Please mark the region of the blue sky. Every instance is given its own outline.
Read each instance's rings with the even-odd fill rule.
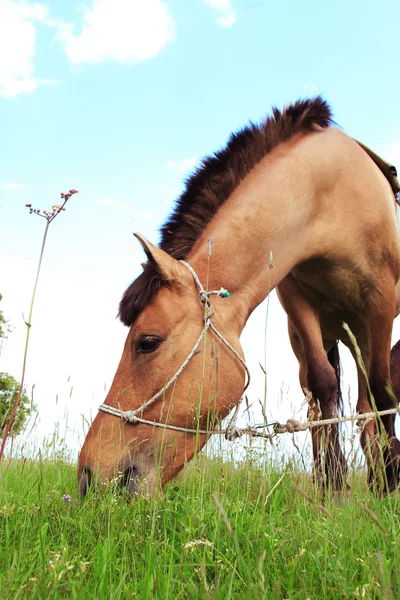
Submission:
[[[2,308],[14,328],[0,355],[0,368],[19,376],[24,334],[22,314],[27,312],[43,225],[42,220],[28,214],[25,203],[46,209],[59,202],[59,192],[78,188],[66,211],[52,224],[34,318],[27,383],[36,385],[36,398],[43,420],[43,431],[57,420],[63,402],[73,416],[94,414],[110,382],[121,352],[126,331],[115,319],[118,301],[126,285],[139,272],[142,253],[131,234],[135,229],[157,242],[159,227],[180,191],[184,179],[203,156],[223,146],[229,134],[251,120],[259,121],[272,107],[321,93],[330,103],[340,126],[400,166],[400,127],[398,71],[400,6],[396,1],[276,2],[257,0],[121,0],[26,2],[0,1],[0,251]],[[284,317],[273,297],[269,313],[270,413],[289,417],[300,407],[302,395],[297,387],[297,366],[288,346]],[[254,371],[262,360],[265,307],[260,308],[244,335],[244,346]],[[262,396],[262,382],[256,372],[253,396]],[[281,388],[287,401],[276,407]]]

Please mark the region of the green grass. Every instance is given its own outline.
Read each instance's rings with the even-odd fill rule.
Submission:
[[[289,467],[285,472],[269,466],[260,469],[249,460],[238,466],[202,456],[164,489],[164,494],[152,499],[135,499],[130,505],[109,489],[74,502],[78,496],[75,467],[60,461],[9,460],[0,464],[0,580],[1,598],[158,599],[263,599],[400,598],[399,501],[397,495],[379,500],[366,490],[364,475],[354,474],[351,483],[353,490],[350,500],[340,504],[327,499],[323,510],[305,497],[298,488],[316,500],[316,494],[308,475]],[[62,500],[63,493],[72,496],[71,504]],[[284,472],[284,478],[272,492]],[[360,501],[372,512],[367,512]]]

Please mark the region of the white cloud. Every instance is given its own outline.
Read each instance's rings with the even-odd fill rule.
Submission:
[[[24,187],[22,184],[16,183],[9,183],[1,185],[0,184],[0,189],[3,190],[9,191],[20,190],[24,189]]]
[[[164,3],[160,0],[93,0],[90,6],[85,5],[83,11],[83,25],[80,33],[76,35],[74,31],[74,25],[68,24],[58,24],[59,36],[69,60],[76,63],[90,63],[94,64],[109,59],[122,63],[133,64],[149,59],[158,55],[167,43],[175,39],[175,24]]]
[[[195,156],[184,158],[180,161],[168,160],[166,164],[167,169],[172,171],[176,171],[182,174],[192,170],[196,166],[197,159]]]
[[[124,202],[115,200],[113,198],[109,197],[104,197],[106,198],[99,199],[95,201],[94,200],[94,205],[98,206],[99,207],[114,207],[119,208],[128,206],[128,204]]]
[[[44,79],[40,80],[34,77],[34,63],[37,23],[46,23],[48,19],[48,9],[41,3],[16,2],[9,0],[0,0],[0,96],[7,97],[12,97],[22,93],[31,93],[40,85],[55,84],[54,80]]]
[[[235,23],[236,19],[236,13],[233,7],[232,8],[231,0],[203,0],[203,2],[212,8],[214,13],[216,17],[216,23],[220,26],[224,28],[229,28]]]

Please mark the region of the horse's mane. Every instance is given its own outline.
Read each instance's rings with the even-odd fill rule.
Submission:
[[[276,108],[272,108],[272,115],[258,125],[252,123],[238,132],[231,135],[225,148],[204,159],[192,176],[186,182],[186,187],[176,204],[174,211],[161,229],[161,240],[160,247],[176,259],[185,259],[208,224],[244,178],[263,158],[280,144],[286,142],[295,135],[312,131],[315,125],[327,127],[333,123],[331,111],[327,103],[319,96],[313,99],[300,100],[280,111]],[[152,299],[159,288],[165,284],[153,266],[147,262],[142,273],[126,290],[119,305],[119,317],[125,325],[130,326],[145,307]]]

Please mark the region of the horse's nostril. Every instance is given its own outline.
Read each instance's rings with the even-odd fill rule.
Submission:
[[[119,485],[123,487],[127,488],[130,493],[135,493],[137,490],[137,483],[140,478],[140,474],[138,469],[133,465],[131,465],[125,469],[122,474]]]
[[[82,470],[79,485],[80,493],[82,496],[86,496],[87,492],[92,480],[92,474],[91,470],[87,467],[84,467]]]

